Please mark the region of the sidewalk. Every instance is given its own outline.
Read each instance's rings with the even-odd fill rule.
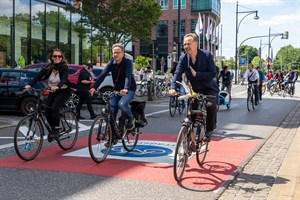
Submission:
[[[224,184],[224,187],[227,187],[219,197],[218,200],[233,200],[250,199],[257,200],[261,199],[274,200],[300,200],[300,117],[300,102],[289,114],[287,117],[270,137],[258,149],[246,163],[244,167],[238,171],[234,179],[235,180],[229,180],[230,183]]]

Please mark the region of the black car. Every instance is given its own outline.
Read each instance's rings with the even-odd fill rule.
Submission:
[[[32,91],[28,91],[24,90],[24,86],[29,83],[29,81],[35,77],[37,73],[32,71],[12,69],[6,69],[0,68],[0,110],[14,110],[21,111],[22,114],[26,115],[35,104],[37,100]],[[45,84],[38,81],[33,87],[37,89],[41,89],[41,90],[45,88]]]

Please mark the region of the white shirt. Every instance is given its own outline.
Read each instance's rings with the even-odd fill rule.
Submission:
[[[259,78],[259,74],[257,70],[255,69],[254,68],[252,72],[251,73],[249,69],[247,69],[244,75],[244,78],[248,80],[248,77],[250,81],[255,81]]]

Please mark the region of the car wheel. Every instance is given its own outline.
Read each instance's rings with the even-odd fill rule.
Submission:
[[[37,101],[38,100],[33,97],[28,97],[24,99],[23,99],[20,105],[20,110],[23,115],[26,115],[32,111],[32,110],[35,106],[37,102]]]
[[[70,96],[68,100],[65,104],[68,108],[75,109],[79,102],[79,98],[77,94],[75,92],[71,92]]]

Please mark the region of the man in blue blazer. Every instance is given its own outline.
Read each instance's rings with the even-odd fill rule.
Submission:
[[[196,34],[192,33],[187,33],[184,37],[183,43],[185,52],[179,59],[178,64],[171,83],[171,88],[169,91],[169,95],[171,96],[175,95],[175,89],[177,85],[176,81],[180,79],[182,72],[186,74],[187,79],[190,83],[194,92],[199,93],[206,95],[211,95],[216,96],[212,103],[214,104],[207,108],[207,115],[206,126],[205,141],[211,141],[211,133],[216,127],[216,116],[217,114],[216,103],[218,96],[219,89],[217,84],[214,79],[216,76],[216,66],[213,60],[213,57],[210,52],[204,50],[198,49],[198,38]]]

